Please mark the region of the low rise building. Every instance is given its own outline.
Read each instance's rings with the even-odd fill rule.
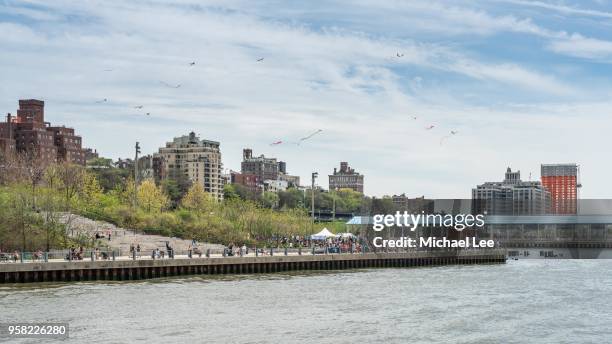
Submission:
[[[505,176],[505,179],[501,182],[486,182],[472,189],[472,196],[473,210],[477,213],[485,213],[491,215],[532,215],[547,214],[550,212],[551,198],[550,192],[538,181],[522,181],[520,178],[520,171],[513,172],[508,166]]]
[[[283,180],[264,180],[263,185],[264,183],[264,190],[270,192],[278,192],[287,190],[288,186],[288,182]]]
[[[432,213],[434,210],[434,199],[427,199],[423,196],[414,198],[407,197],[404,193],[400,195],[393,195],[392,198],[393,203],[397,210],[402,211],[407,211],[411,213],[420,213],[422,210],[426,213]]]
[[[230,174],[230,182],[233,184],[237,184],[242,185],[251,189],[255,191],[263,185],[263,180],[261,180],[259,176],[252,174],[245,174],[237,172],[232,171]]]
[[[99,154],[98,154],[97,150],[90,148],[85,148],[84,151],[85,156],[85,160],[88,161],[94,159],[99,158]]]
[[[290,187],[294,187],[298,188],[300,185],[300,177],[298,176],[290,175],[282,173],[280,173],[278,179],[278,180],[287,182],[289,188]]]

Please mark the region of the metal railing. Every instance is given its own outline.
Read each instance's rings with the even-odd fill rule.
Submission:
[[[188,258],[195,259],[217,257],[246,257],[304,255],[337,254],[358,254],[367,252],[358,245],[342,246],[321,246],[290,248],[286,247],[249,247],[214,249],[169,250],[158,249],[146,251],[132,251],[124,253],[120,250],[95,250],[90,249],[84,250],[61,250],[26,252],[17,251],[13,252],[0,252],[0,263],[32,263],[66,261],[90,261],[123,260],[162,259]]]
[[[447,252],[452,251],[472,251],[464,248],[460,250],[448,248],[442,249],[385,249],[372,251],[368,246],[353,245],[297,247],[256,247],[258,246],[215,249],[167,250],[155,249],[156,250],[122,252],[121,250],[89,249],[81,251],[61,250],[29,252],[0,252],[0,263],[33,263],[66,261],[70,262],[87,261],[132,260],[183,259],[200,259],[226,257],[253,257],[276,256],[315,255],[362,254],[371,252],[386,253],[417,253],[425,251]]]

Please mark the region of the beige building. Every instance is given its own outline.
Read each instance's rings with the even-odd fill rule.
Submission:
[[[329,176],[329,190],[337,190],[345,188],[351,189],[360,193],[364,193],[364,175],[360,174],[353,169],[349,167],[348,162],[340,162],[340,171],[335,168],[333,174]]]
[[[156,165],[154,169],[158,180],[171,179],[175,180],[180,183],[186,180],[192,183],[198,183],[202,185],[205,191],[209,193],[217,199],[221,200],[223,197],[223,186],[222,165],[220,148],[220,143],[215,141],[201,140],[192,132],[188,135],[174,138],[173,142],[168,142],[165,147],[160,148],[158,153],[154,157],[157,161]]]

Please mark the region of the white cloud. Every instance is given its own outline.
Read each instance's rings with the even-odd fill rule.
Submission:
[[[543,38],[548,41],[543,45],[556,53],[588,59],[603,59],[612,57],[609,46],[612,45],[612,41],[587,37],[578,33],[569,33],[564,30],[552,30],[533,22],[531,18],[521,18],[515,15],[491,15],[485,11],[453,5],[447,5],[441,2],[398,2],[394,1],[384,2],[364,0],[358,3],[363,6],[393,12],[392,16],[400,27],[405,25],[407,29],[451,35],[493,35],[506,32],[521,33]],[[504,2],[558,11],[566,14],[583,15],[605,18],[612,18],[612,12],[608,12],[575,8],[563,5],[546,3],[537,1],[501,0]]]
[[[557,40],[550,43],[548,47],[553,51],[577,57],[606,61],[612,61],[612,42],[596,39],[583,37],[582,35],[574,34],[564,40]]]
[[[608,18],[612,18],[612,12],[603,11],[587,9],[583,9],[569,6],[563,4],[538,1],[507,0],[499,0],[502,2],[520,5],[525,6],[541,8],[549,10],[553,10],[564,14],[573,15],[590,16],[595,17]]]

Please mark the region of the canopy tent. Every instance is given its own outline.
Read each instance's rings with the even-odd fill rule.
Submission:
[[[343,238],[355,238],[357,237],[353,234],[349,232],[344,232],[346,233],[340,233],[336,234],[336,237]]]
[[[320,232],[312,235],[310,237],[311,240],[324,240],[330,237],[335,237],[335,234],[331,233],[327,228],[323,228]]]

